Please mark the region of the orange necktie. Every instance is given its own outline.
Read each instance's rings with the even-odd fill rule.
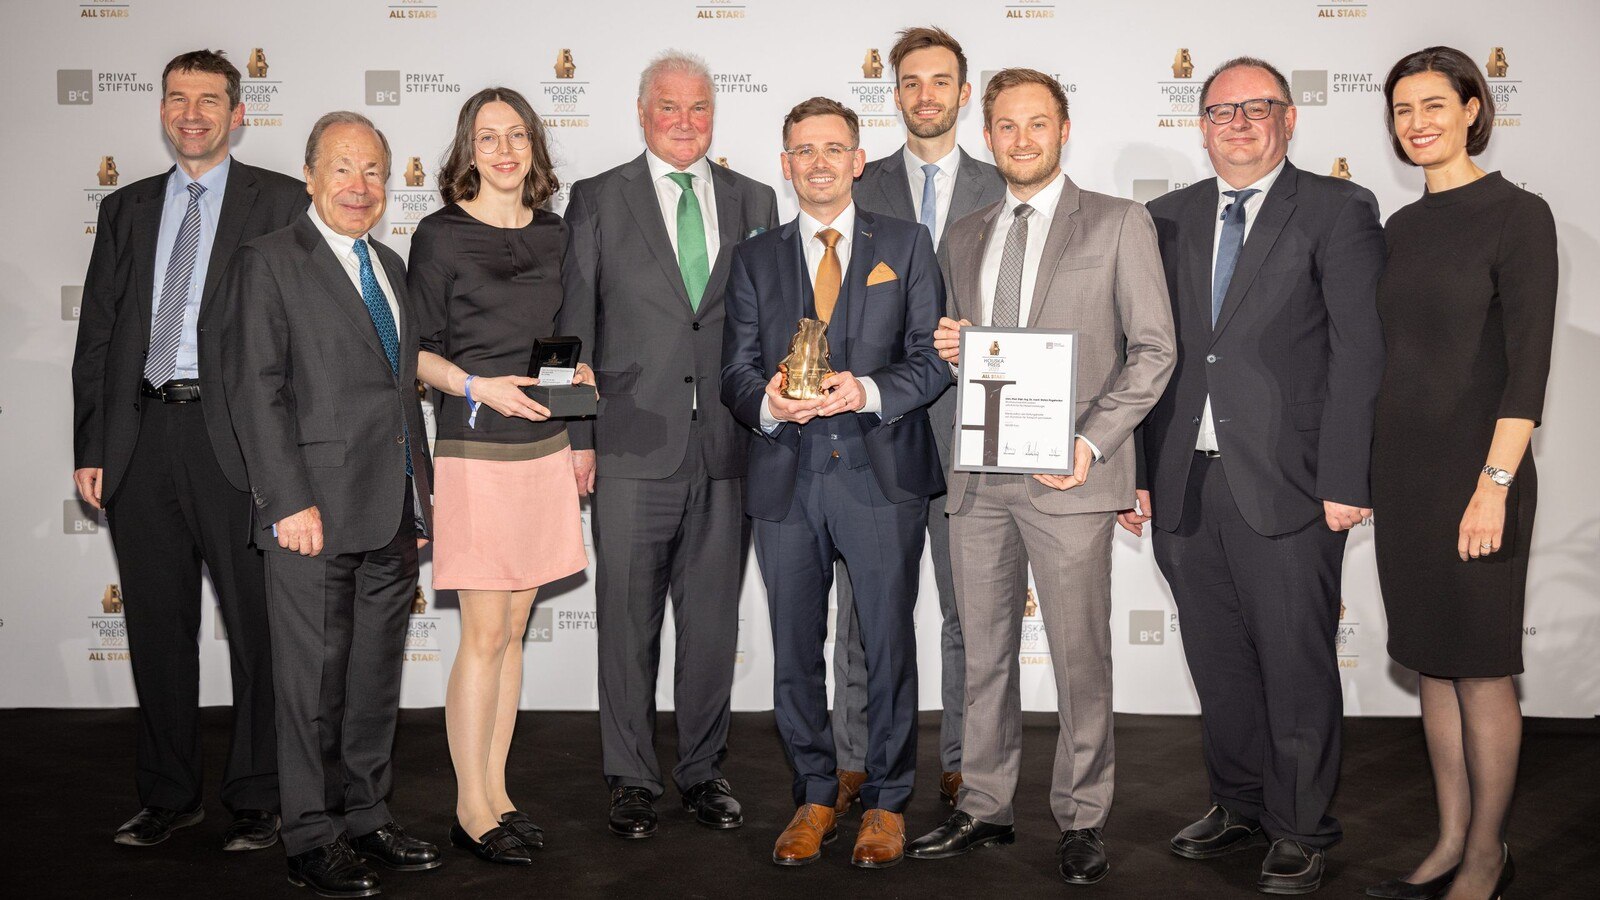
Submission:
[[[835,247],[842,235],[834,229],[824,228],[815,234],[825,247],[824,254],[819,264],[814,286],[814,297],[817,314],[824,323],[830,322],[840,292],[842,279],[840,262]]]

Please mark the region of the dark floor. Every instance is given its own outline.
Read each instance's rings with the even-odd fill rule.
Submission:
[[[858,871],[847,864],[858,814],[852,815],[820,864],[787,870],[769,863],[772,842],[791,814],[788,770],[768,713],[735,715],[726,770],[747,815],[744,829],[716,833],[695,825],[670,795],[662,800],[662,829],[650,840],[624,842],[605,831],[606,791],[600,778],[597,721],[593,713],[523,713],[513,755],[513,793],[547,833],[547,845],[532,870],[494,867],[447,848],[445,867],[425,874],[383,873],[385,895],[402,898],[569,897],[717,898],[818,897],[858,893],[876,898],[980,897],[984,900],[1050,896],[1176,898],[1251,896],[1262,852],[1252,850],[1207,863],[1179,859],[1165,849],[1170,834],[1207,809],[1196,720],[1182,717],[1119,716],[1117,722],[1117,799],[1107,833],[1112,873],[1096,887],[1074,888],[1057,879],[1053,854],[1057,834],[1046,803],[1055,719],[1038,713],[1026,717],[1023,778],[1018,792],[1018,844],[944,861],[909,860],[889,871]],[[12,897],[311,897],[287,885],[280,848],[237,856],[218,850],[227,819],[212,790],[205,822],[154,848],[134,849],[110,841],[116,827],[136,811],[132,774],[133,711],[0,710],[0,846],[7,848],[4,893]],[[1510,840],[1518,870],[1511,897],[1600,897],[1600,724],[1593,720],[1529,720]],[[1337,806],[1347,837],[1333,852],[1321,897],[1353,897],[1367,884],[1404,871],[1425,853],[1433,836],[1432,797],[1418,722],[1404,719],[1350,719],[1346,725],[1346,751]],[[418,835],[444,844],[453,808],[453,788],[440,709],[403,712],[392,808],[403,825]],[[937,775],[937,714],[923,714],[919,793],[907,812],[909,834],[918,836],[946,816],[933,783]],[[206,738],[214,786],[226,742],[227,709],[206,710]],[[671,715],[661,716],[660,735],[672,734]]]

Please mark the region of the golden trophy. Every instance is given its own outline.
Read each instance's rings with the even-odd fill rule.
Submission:
[[[791,342],[789,353],[779,365],[779,370],[783,375],[781,395],[793,400],[817,399],[823,396],[822,381],[833,374],[828,361],[829,352],[826,334],[827,324],[817,319],[801,318]]]

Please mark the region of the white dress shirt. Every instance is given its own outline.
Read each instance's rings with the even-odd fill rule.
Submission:
[[[841,235],[834,248],[839,261],[841,276],[839,299],[843,299],[847,291],[851,249],[853,242],[856,213],[853,202],[826,226],[802,210],[799,214],[797,224],[809,276],[814,289],[818,270],[827,247],[817,235],[823,228],[831,228]],[[858,376],[866,402],[858,412],[876,414],[881,412],[881,395],[872,378]],[[771,415],[768,398],[763,397],[761,411],[762,426],[770,435],[781,422]]]
[[[1027,327],[1040,263],[1054,213],[1064,189],[1066,178],[1064,173],[1027,201],[1019,200],[1008,190],[1001,209],[995,220],[980,266],[981,319],[978,325],[991,326],[995,290],[1007,237],[1015,220],[1014,208],[1025,201],[1034,211],[1027,217],[1028,235],[1024,256],[1018,327]]]
[[[935,175],[936,214],[933,241],[937,249],[949,215],[960,159],[959,146],[954,146],[946,156],[934,162],[938,169]],[[907,144],[902,151],[915,214],[914,219],[920,222],[922,215],[922,200],[926,177],[922,171],[925,161],[915,155]]]
[[[360,259],[354,248],[356,239],[336,232],[322,221],[314,205],[307,208],[307,214],[329,245],[352,281],[358,296],[362,295],[360,272]],[[397,328],[397,340],[400,323],[399,310],[392,287],[387,277],[385,269],[369,239],[370,233],[358,239],[368,241],[368,252],[373,270]]]
[[[1255,189],[1260,192],[1246,199],[1244,208],[1246,241],[1268,192],[1285,166],[1281,160],[1277,167],[1260,179],[1243,189]],[[1215,425],[1208,393],[1206,398],[1195,448],[1200,451],[1214,452],[1219,450],[1215,432]],[[1217,217],[1214,226],[1213,252],[1211,270],[1214,277],[1217,255],[1223,230],[1221,218],[1225,209],[1234,201],[1221,192],[1235,189],[1218,176],[1217,180],[1218,194]],[[1215,282],[1213,277],[1208,286]]]
[[[720,247],[714,189],[709,161],[704,156],[682,170],[694,176],[691,185],[700,207],[707,251],[708,269],[714,267]],[[647,150],[645,157],[665,226],[675,257],[678,253],[677,211],[682,191],[676,182],[667,176],[679,170]]]

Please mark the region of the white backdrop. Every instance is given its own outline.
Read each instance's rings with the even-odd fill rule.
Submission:
[[[0,499],[0,706],[122,706],[135,704],[121,615],[109,598],[119,578],[107,534],[73,499],[70,377],[77,300],[110,165],[124,186],[171,164],[157,119],[160,68],[176,53],[200,47],[223,48],[245,73],[248,126],[234,136],[239,159],[297,174],[308,127],[320,113],[342,107],[366,112],[387,133],[396,157],[384,237],[404,255],[413,223],[439,204],[433,177],[462,100],[489,83],[519,88],[546,118],[564,184],[618,165],[643,149],[633,109],[638,73],[649,56],[668,46],[702,53],[718,76],[716,158],[777,188],[785,219],[797,209],[777,167],[781,115],[798,100],[823,93],[861,112],[869,158],[895,151],[902,139],[887,72],[875,79],[862,66],[871,48],[886,57],[898,28],[927,22],[929,4],[892,0],[817,8],[760,0],[600,0],[581,4],[503,0],[276,0],[270,3],[183,3],[166,0],[0,3],[5,215],[0,220],[0,321],[9,340],[0,356]],[[1377,193],[1385,216],[1421,194],[1421,175],[1394,160],[1383,125],[1382,77],[1402,54],[1436,42],[1457,46],[1484,63],[1501,47],[1509,69],[1491,81],[1501,112],[1485,165],[1548,199],[1561,239],[1562,288],[1549,399],[1535,442],[1544,486],[1529,583],[1522,692],[1529,715],[1590,716],[1600,712],[1600,521],[1594,448],[1600,441],[1592,389],[1600,377],[1600,312],[1595,303],[1599,190],[1578,155],[1600,142],[1588,99],[1600,12],[1590,0],[1514,4],[1496,0],[1243,0],[1212,6],[1166,0],[1130,3],[969,0],[935,18],[966,45],[975,99],[959,120],[961,145],[986,160],[978,102],[986,71],[1022,64],[1055,74],[1069,90],[1074,127],[1063,165],[1082,187],[1143,200],[1210,175],[1193,117],[1200,81],[1223,58],[1260,54],[1293,76],[1301,120],[1290,154],[1299,167],[1326,174],[1343,158],[1354,178]],[[1145,544],[1119,532],[1114,551],[1115,702],[1119,712],[1195,713],[1170,595]],[[1410,676],[1388,661],[1370,528],[1349,541],[1339,652],[1349,713],[1409,716],[1418,708]],[[524,707],[591,710],[596,704],[593,581],[577,579],[540,600],[528,636]],[[402,698],[407,706],[441,705],[460,623],[453,596],[425,591],[426,606],[413,616]],[[739,710],[770,709],[770,637],[764,597],[752,561],[744,589],[734,704]],[[926,561],[918,622],[922,706],[939,706],[938,609]],[[230,702],[226,644],[208,595],[201,641],[204,704]],[[1024,635],[1024,706],[1053,710],[1054,691],[1040,622],[1029,618]],[[556,61],[565,49],[577,67],[570,78],[557,78]],[[1194,62],[1190,78],[1173,69],[1182,47]],[[671,678],[661,678],[659,704],[671,708]],[[425,173],[419,185],[405,177],[413,157]],[[664,640],[664,675],[672,660],[670,623]]]

